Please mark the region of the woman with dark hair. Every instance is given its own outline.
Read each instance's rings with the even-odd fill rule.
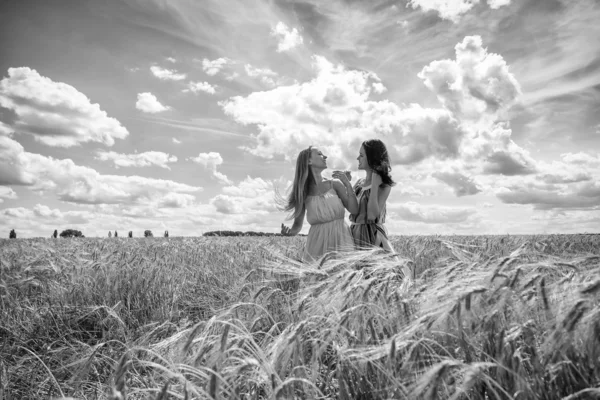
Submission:
[[[386,203],[392,187],[395,183],[390,174],[391,168],[387,149],[384,143],[376,138],[362,143],[358,158],[358,170],[366,170],[366,178],[358,180],[354,187],[358,203],[358,212],[350,214],[352,236],[357,248],[363,248],[381,247],[391,252],[395,252],[389,242],[387,232],[384,225],[386,214]]]
[[[337,171],[333,173],[333,180],[324,179],[321,174],[327,167],[326,157],[319,149],[311,147],[300,152],[297,159],[295,175],[292,187],[287,199],[283,200],[282,210],[290,212],[289,219],[295,219],[292,228],[281,224],[281,234],[291,236],[298,234],[302,228],[305,215],[311,226],[308,235],[305,249],[302,260],[306,262],[315,261],[326,253],[332,251],[354,250],[354,244],[350,229],[345,220],[345,208],[351,213],[356,213],[358,209],[358,204],[348,177],[344,172]]]

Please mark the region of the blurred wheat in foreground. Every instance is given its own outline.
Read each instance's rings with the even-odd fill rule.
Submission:
[[[205,238],[26,240],[0,240],[0,400],[56,398],[109,399],[600,399],[600,235],[553,235],[549,236],[394,237],[397,258],[381,251],[333,254],[308,267],[296,261],[305,238]]]

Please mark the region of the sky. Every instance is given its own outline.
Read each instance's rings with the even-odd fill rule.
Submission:
[[[197,236],[212,230],[279,232],[287,214],[277,209],[274,192],[285,193],[292,181],[297,153],[312,144],[328,156],[327,178],[335,168],[352,171],[352,183],[364,176],[356,161],[362,141],[377,138],[388,146],[395,184],[388,199],[386,227],[391,234],[531,234],[600,232],[600,23],[600,2],[593,0],[303,0],[110,0],[22,0],[0,4],[0,236],[15,228],[18,237],[49,237],[54,230],[77,229],[88,237],[106,237],[109,231],[140,236],[148,229],[158,236],[168,229],[170,236]]]

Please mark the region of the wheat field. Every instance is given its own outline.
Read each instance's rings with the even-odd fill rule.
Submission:
[[[297,261],[305,239],[301,237],[248,238],[244,237],[68,239],[36,239],[0,240],[0,399],[502,399],[600,399],[600,235],[546,235],[542,236],[398,236],[392,238],[397,257],[377,250],[332,255],[311,266]]]

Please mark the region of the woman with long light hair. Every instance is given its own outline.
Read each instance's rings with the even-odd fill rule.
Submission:
[[[354,213],[358,212],[358,203],[346,172],[334,171],[332,180],[324,179],[321,174],[327,167],[326,156],[317,148],[311,146],[299,153],[296,164],[295,176],[291,190],[282,209],[291,213],[287,218],[295,220],[291,228],[281,224],[281,234],[291,236],[298,234],[302,228],[305,216],[311,226],[308,235],[305,249],[302,259],[306,262],[315,261],[328,252],[337,251],[354,250],[354,244],[350,229],[345,220],[345,210]]]

